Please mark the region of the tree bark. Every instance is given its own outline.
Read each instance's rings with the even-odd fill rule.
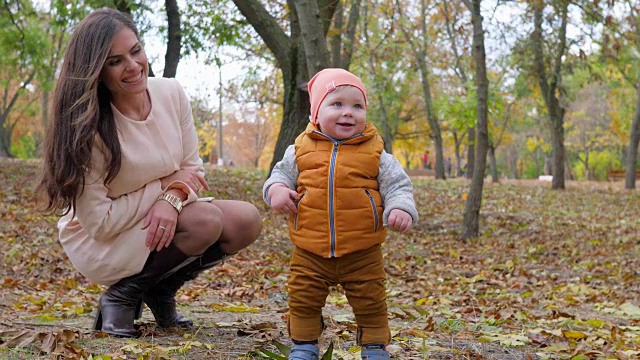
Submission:
[[[637,98],[636,109],[630,130],[629,143],[626,153],[625,176],[625,189],[635,189],[636,185],[636,171],[638,152],[638,147],[640,143],[640,80],[636,86]]]
[[[557,93],[561,80],[561,67],[566,48],[566,30],[568,18],[568,2],[563,2],[562,7],[560,10],[561,22],[558,37],[558,47],[553,59],[553,69],[549,69],[551,73],[548,77],[545,66],[543,36],[543,31],[542,29],[544,2],[542,0],[534,2],[534,30],[532,34],[532,43],[534,55],[535,72],[547,110],[551,126],[553,156],[552,173],[553,177],[552,184],[552,189],[565,189],[565,165],[566,153],[564,145],[564,120],[565,110],[561,105]]]
[[[432,134],[431,134],[434,142],[436,159],[435,164],[435,179],[445,179],[444,161],[443,152],[443,141],[440,127],[438,119],[434,115],[432,103],[431,90],[429,79],[429,71],[425,60],[426,54],[419,50],[416,58],[418,66],[420,70],[423,94],[423,98],[425,105],[425,109],[427,118]]]
[[[462,83],[463,88],[467,89],[469,82],[465,67],[463,65],[463,56],[458,49],[456,35],[457,31],[455,30],[450,15],[454,13],[451,11],[447,1],[442,1],[445,24],[445,28],[451,45],[451,49],[454,55],[455,61],[454,71]],[[467,128],[468,139],[467,137],[467,168],[465,174],[466,178],[471,179],[473,175],[475,160],[475,152],[476,130],[475,126],[471,126]],[[469,1],[463,1],[470,11],[472,6]],[[461,168],[459,164],[457,168]]]
[[[392,154],[393,152],[393,142],[394,138],[389,125],[389,120],[387,108],[384,102],[383,91],[376,91],[378,99],[381,117],[380,121],[382,125],[382,129],[381,129],[380,134],[383,140],[384,144],[384,148],[387,153]]]
[[[7,130],[3,125],[0,129],[0,158],[13,157],[11,150],[11,135],[8,129]],[[0,123],[5,123],[7,118],[3,115],[0,115]]]
[[[435,152],[435,179],[446,179],[444,165],[443,146],[443,142],[439,119],[434,115],[430,82],[430,70],[427,63],[428,35],[426,20],[428,17],[427,5],[425,0],[421,0],[420,4],[420,25],[419,23],[420,34],[419,41],[414,40],[413,34],[410,34],[406,28],[400,27],[403,33],[406,41],[409,42],[420,73],[425,111],[428,123],[431,130],[431,135],[434,142]],[[399,1],[397,4],[402,17],[402,12]]]
[[[473,176],[473,172],[475,167],[476,138],[476,127],[471,127],[471,126],[467,128],[468,141],[467,152],[467,163],[466,178],[470,180]]]
[[[14,94],[10,96],[10,100],[7,101],[9,93],[8,83],[6,83],[4,94],[6,98],[3,102],[4,108],[0,109],[0,157],[13,157],[11,150],[11,144],[12,134],[14,127],[7,122],[10,113],[21,94],[32,81],[35,77],[37,71],[33,70],[21,84],[21,86],[16,90]]]
[[[489,156],[490,162],[490,168],[491,172],[492,180],[494,183],[498,183],[500,179],[499,180],[499,176],[497,168],[497,163],[495,153],[496,148],[493,146],[489,146],[488,149]]]
[[[330,62],[332,67],[339,68],[348,69],[350,65],[353,52],[353,45],[355,41],[355,37],[360,15],[360,0],[353,0],[350,10],[347,24],[345,30],[344,21],[344,15],[345,9],[342,1],[335,1],[334,22],[335,33],[330,38]]]
[[[167,47],[165,55],[165,65],[163,73],[163,77],[169,78],[173,78],[176,76],[178,64],[180,59],[181,47],[181,41],[182,37],[181,32],[181,23],[179,7],[178,8],[177,0],[165,0],[165,4],[167,16],[168,34],[168,38]]]
[[[304,48],[308,73],[310,78],[319,71],[330,66],[330,56],[323,30],[319,8],[316,0],[293,0],[298,16],[299,24],[301,32],[301,37]]]
[[[131,17],[131,8],[128,0],[114,0],[113,3],[116,9],[121,12],[129,14]]]
[[[335,33],[331,36],[329,40],[331,52],[331,61],[332,67],[337,68],[342,66],[341,55],[343,23],[344,9],[342,1],[338,1],[338,2],[334,16],[334,21]]]
[[[471,181],[469,193],[466,203],[461,235],[463,239],[467,239],[479,236],[479,214],[482,200],[482,196],[486,164],[487,151],[489,143],[488,130],[488,80],[486,70],[486,56],[484,42],[484,33],[481,12],[481,0],[464,0],[472,13],[473,35],[473,56],[475,61],[476,67],[477,109],[477,128],[478,132],[473,177]]]
[[[584,162],[585,170],[585,179],[587,180],[591,180],[591,171],[589,167],[589,155],[590,153],[588,148],[584,150],[584,154],[585,158],[583,164]]]
[[[360,17],[360,8],[361,0],[353,0],[350,11],[349,18],[347,25],[346,37],[344,40],[343,50],[341,60],[341,67],[345,69],[349,68],[352,58],[354,47],[356,32]]]
[[[270,171],[282,157],[286,149],[305,128],[308,122],[308,116],[310,112],[309,96],[306,87],[309,77],[304,47],[301,36],[301,29],[294,0],[287,0],[290,11],[290,29],[291,35],[287,36],[275,18],[271,16],[259,0],[233,0],[235,5],[260,36],[275,57],[278,67],[282,72],[284,88],[283,118],[272,161],[270,167]],[[316,7],[319,11],[322,26],[321,30],[325,37],[336,5],[335,1],[331,3],[326,0],[317,0]]]
[[[42,129],[43,129],[42,133],[36,132],[33,136],[35,144],[35,152],[36,156],[40,158],[42,154],[43,138],[43,134],[46,134],[49,130],[49,117],[50,95],[50,90],[43,88],[42,93],[40,100],[40,108]]]
[[[466,134],[462,134],[462,135],[463,136],[459,137],[458,136],[457,130],[453,131],[454,143],[454,149],[456,160],[456,169],[455,176],[458,177],[462,176],[462,156],[460,152],[460,149],[462,142],[466,136]]]

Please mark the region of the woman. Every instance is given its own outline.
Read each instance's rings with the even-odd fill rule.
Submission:
[[[175,294],[185,282],[255,241],[261,230],[261,219],[255,206],[246,202],[198,199],[197,193],[202,189],[209,189],[206,183],[189,101],[176,79],[148,78],[148,61],[137,32],[130,18],[115,10],[101,9],[90,14],[79,24],[71,37],[54,95],[51,126],[45,141],[44,174],[38,189],[48,197],[47,211],[63,212],[58,224],[60,241],[70,260],[83,275],[95,282],[110,286],[100,298],[95,328],[113,335],[128,337],[138,336],[134,322],[143,301],[150,307],[160,327],[191,326],[192,322],[176,313]]]

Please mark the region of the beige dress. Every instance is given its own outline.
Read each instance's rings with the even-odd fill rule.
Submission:
[[[197,169],[204,174],[202,162],[198,152],[198,141],[194,126],[190,104],[181,86],[175,79],[149,78],[147,86],[153,108],[145,121],[135,121],[124,116],[112,105],[122,149],[122,164],[119,172],[107,188],[103,182],[106,163],[100,141],[96,141],[93,151],[90,171],[86,174],[84,191],[78,196],[75,215],[71,212],[59,220],[58,225],[60,241],[69,258],[79,272],[89,279],[99,284],[110,285],[125,277],[140,273],[151,251],[145,247],[146,230],[141,229],[144,219],[162,191],[160,179],[180,169]],[[196,194],[191,191],[185,205],[197,200]]]

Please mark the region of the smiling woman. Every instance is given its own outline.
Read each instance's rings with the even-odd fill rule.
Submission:
[[[151,103],[146,91],[148,72],[148,62],[146,54],[135,32],[124,26],[116,34],[101,74],[101,79],[105,87],[111,92],[112,102],[124,115],[134,119],[142,120],[147,117],[151,109]]]
[[[100,299],[95,328],[116,336],[132,337],[140,335],[133,325],[143,301],[152,311],[160,327],[191,327],[193,322],[176,313],[175,294],[184,283],[254,242],[261,230],[261,219],[254,205],[242,201],[199,199],[198,192],[210,189],[205,179],[189,101],[176,79],[148,78],[147,58],[137,32],[129,17],[113,9],[101,9],[90,14],[79,24],[70,39],[54,94],[51,129],[46,136],[42,179],[37,189],[46,196],[46,211],[63,213],[58,225],[60,241],[71,262],[85,276],[95,282],[109,286]]]

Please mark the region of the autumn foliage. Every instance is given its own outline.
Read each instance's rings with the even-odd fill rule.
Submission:
[[[388,299],[393,339],[390,351],[397,359],[516,359],[550,358],[555,359],[629,359],[639,357],[640,325],[639,239],[640,199],[637,193],[623,190],[621,183],[569,182],[566,190],[559,192],[537,182],[508,182],[486,185],[481,214],[481,236],[468,242],[458,239],[467,183],[463,180],[437,181],[430,178],[415,178],[415,193],[421,221],[409,235],[390,232],[384,248],[388,282]],[[271,213],[260,198],[264,173],[235,170],[209,170],[208,180],[215,198],[243,199],[256,203],[264,217],[264,232],[253,246],[188,285],[179,294],[180,310],[201,326],[189,332],[157,329],[149,311],[145,311],[141,323],[146,336],[135,340],[111,339],[90,330],[97,299],[103,290],[75,272],[56,239],[55,217],[37,213],[32,185],[40,162],[34,161],[0,160],[0,251],[3,265],[0,269],[0,358],[54,358],[57,353],[68,359],[92,358],[109,359],[213,359],[266,358],[262,349],[278,354],[274,340],[287,344],[286,328],[288,259],[291,252],[285,217]],[[354,318],[339,288],[331,292],[325,312],[326,329],[320,343],[325,348],[334,341],[334,358],[357,359]]]

